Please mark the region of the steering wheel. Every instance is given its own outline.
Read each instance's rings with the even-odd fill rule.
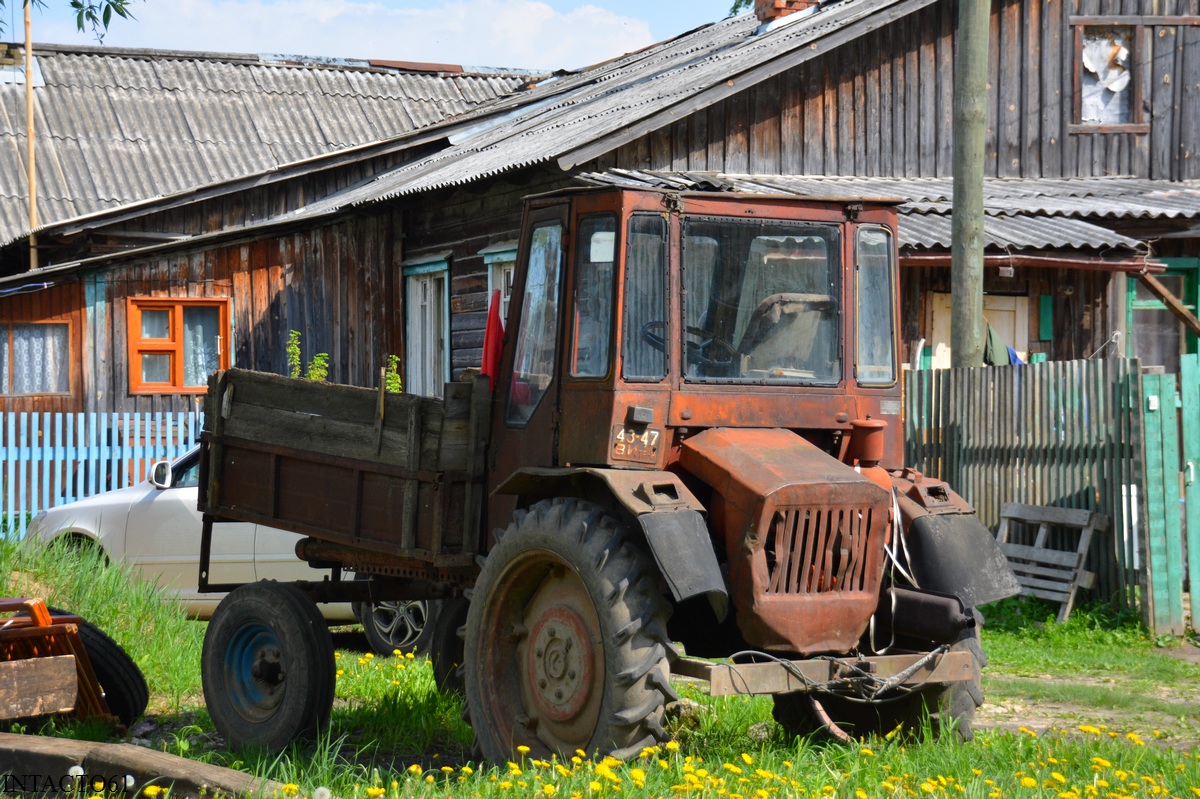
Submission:
[[[697,342],[686,341],[687,355],[689,361],[707,367],[728,367],[738,353],[735,347],[729,342],[721,337],[711,336],[701,328],[688,326],[685,333],[701,340]],[[641,326],[641,335],[644,341],[659,352],[666,352],[666,341],[662,334],[666,321],[651,321]],[[725,358],[714,357],[712,351],[714,347],[724,350]]]

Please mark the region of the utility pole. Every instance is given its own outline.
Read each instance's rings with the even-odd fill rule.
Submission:
[[[29,266],[31,271],[38,268],[37,240],[34,230],[37,226],[37,189],[35,157],[33,83],[34,70],[31,25],[31,0],[24,1],[25,49],[25,91],[27,126],[27,183],[29,191],[29,225],[30,229],[29,244],[30,249]]]
[[[984,240],[983,163],[985,139],[989,29],[991,0],[959,0],[955,40],[953,110],[953,186],[951,276],[952,290],[951,334],[952,367],[982,366],[984,347],[983,288]]]

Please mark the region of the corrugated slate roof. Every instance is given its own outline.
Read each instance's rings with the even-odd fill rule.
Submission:
[[[40,222],[46,224],[208,184],[254,174],[331,151],[388,139],[445,119],[509,92],[530,79],[527,74],[428,73],[379,68],[366,62],[276,61],[249,55],[190,54],[89,47],[35,45],[35,57],[45,86],[34,83]],[[0,186],[0,245],[28,233],[27,192],[23,190],[25,169],[25,112],[23,83],[0,82],[0,173],[8,177]]]
[[[1146,244],[1102,226],[1103,221],[1138,218],[1200,218],[1200,181],[1168,183],[1134,178],[1101,177],[1064,179],[986,179],[984,186],[986,247],[1007,252],[1064,249],[1145,253]],[[948,249],[951,245],[951,178],[875,178],[808,176],[730,175],[711,173],[614,170],[580,175],[581,179],[594,184],[691,190],[716,190],[815,197],[851,197],[901,199],[900,245],[911,249]]]

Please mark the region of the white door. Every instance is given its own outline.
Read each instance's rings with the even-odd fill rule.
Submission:
[[[983,295],[984,317],[1005,343],[1016,351],[1022,361],[1028,361],[1028,319],[1029,297],[1021,296]],[[926,327],[928,340],[926,345],[932,350],[931,369],[951,368],[951,293],[930,293],[928,305],[929,313]]]
[[[406,282],[407,332],[405,392],[425,396],[442,397],[444,383],[450,378],[447,354],[446,270],[409,275]]]

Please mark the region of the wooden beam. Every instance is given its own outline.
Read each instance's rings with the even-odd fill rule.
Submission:
[[[1138,273],[1138,279],[1185,325],[1193,335],[1200,336],[1200,320],[1154,276],[1146,273]]]
[[[51,714],[71,712],[75,707],[78,696],[78,684],[75,658],[71,654],[0,662],[0,719],[4,720],[28,718]]]

